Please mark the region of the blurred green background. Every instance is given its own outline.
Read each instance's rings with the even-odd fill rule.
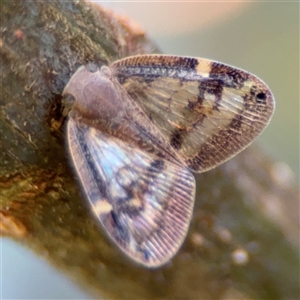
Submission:
[[[197,3],[181,2],[106,2],[99,4],[131,17],[141,25],[164,53],[208,58],[219,61],[250,71],[265,81],[273,91],[276,99],[276,109],[275,114],[269,126],[258,140],[270,155],[286,163],[296,174],[299,179],[299,2],[201,2]],[[2,299],[92,299],[92,297],[80,290],[67,278],[25,249],[6,239],[1,239],[2,273]]]

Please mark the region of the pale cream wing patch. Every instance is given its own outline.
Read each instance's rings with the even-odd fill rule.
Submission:
[[[254,140],[268,124],[274,109],[274,98],[268,87],[259,79],[253,75],[235,68],[205,59],[162,55],[142,55],[123,59],[113,63],[110,67],[122,86],[128,93],[143,109],[150,119],[160,130],[165,138],[178,153],[187,166],[193,171],[200,172],[210,169],[227,160],[242,150]]]

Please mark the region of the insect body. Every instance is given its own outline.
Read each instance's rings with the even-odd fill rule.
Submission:
[[[127,58],[117,61],[96,71],[91,71],[85,67],[80,67],[65,88],[63,95],[71,96],[74,102],[70,112],[67,127],[67,137],[70,155],[85,193],[95,215],[115,243],[130,257],[137,262],[148,267],[158,267],[169,261],[178,250],[185,238],[192,215],[195,193],[195,181],[191,172],[202,172],[217,166],[243,150],[267,126],[274,109],[274,99],[268,87],[258,78],[244,71],[212,61],[196,58],[160,55],[142,55]]]

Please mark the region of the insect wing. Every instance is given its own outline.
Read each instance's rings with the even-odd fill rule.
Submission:
[[[168,262],[177,251],[185,238],[190,222],[194,203],[195,183],[193,175],[183,166],[161,159],[139,149],[133,149],[129,144],[70,118],[67,127],[68,143],[71,157],[84,190],[94,213],[115,243],[128,255],[139,263],[149,267],[156,267]]]
[[[274,109],[274,98],[268,87],[259,79],[253,75],[241,70],[219,63],[199,58],[159,55],[142,55],[127,58],[114,62],[110,67],[120,83],[134,100],[139,103],[150,119],[161,131],[170,144],[178,153],[189,168],[196,172],[202,172],[218,165],[235,155],[249,145],[253,140],[268,124]]]

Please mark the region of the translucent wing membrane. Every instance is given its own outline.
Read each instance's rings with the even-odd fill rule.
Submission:
[[[195,184],[193,175],[184,167],[168,161],[161,159],[139,149],[134,148],[125,142],[113,137],[71,118],[68,122],[67,130],[68,136],[68,141],[71,157],[80,180],[94,213],[112,239],[126,254],[139,263],[150,267],[154,267],[164,264],[175,254],[185,238],[191,218],[194,201]]]
[[[72,102],[67,128],[68,144],[71,158],[93,212],[113,241],[133,260],[148,267],[158,267],[169,261],[178,250],[186,235],[191,219],[195,193],[195,180],[188,168],[197,172],[202,172],[220,164],[244,149],[268,124],[274,109],[274,99],[268,87],[256,77],[244,71],[204,59],[155,55],[146,55],[126,58],[113,63],[109,68],[105,66],[98,70],[80,67],[65,88],[63,95]]]
[[[227,160],[245,148],[268,124],[274,109],[274,99],[268,87],[258,78],[244,71],[222,64],[204,59],[161,55],[143,55],[126,58],[111,64],[113,75],[117,77],[120,83],[128,93],[143,109],[150,119],[160,130],[165,138],[191,170],[201,172],[212,168]]]

